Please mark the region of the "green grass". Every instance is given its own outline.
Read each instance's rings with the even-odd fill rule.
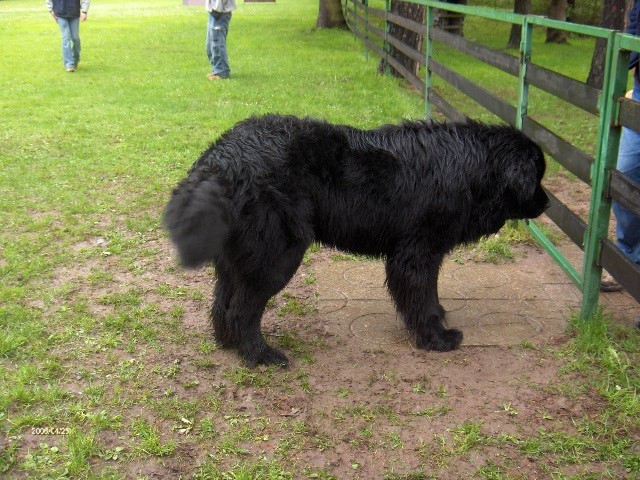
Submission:
[[[637,369],[637,357],[640,352],[637,335],[627,328],[618,326],[602,312],[598,312],[593,318],[587,321],[581,320],[576,316],[571,319],[571,323],[577,334],[575,342],[567,353],[571,360],[566,368],[586,374],[595,372],[594,381],[594,387],[598,393],[608,400],[611,409],[610,414],[617,417],[626,424],[628,419],[640,415],[640,399],[638,395],[640,388],[640,382]]]
[[[497,234],[482,238],[472,246],[458,249],[451,254],[457,260],[464,253],[474,261],[479,262],[486,262],[496,264],[516,261],[517,255],[513,247],[524,245],[533,246],[537,244],[527,229],[523,222],[515,221],[509,221]],[[559,229],[541,225],[541,229],[550,241],[556,244],[563,242],[563,237]]]
[[[313,306],[285,291],[282,295],[285,302],[277,310],[277,316],[294,315],[300,317],[308,316],[313,314],[314,310]]]
[[[195,479],[207,480],[212,478],[228,480],[284,480],[293,478],[293,475],[275,461],[269,461],[265,459],[259,459],[256,463],[240,461],[234,464],[230,472],[221,471],[213,462],[202,465],[194,476]]]
[[[138,438],[139,442],[136,448],[135,454],[142,455],[166,456],[171,454],[175,450],[176,446],[175,442],[171,441],[166,443],[162,443],[159,433],[158,428],[143,419],[136,419],[131,426],[131,431],[133,436]]]
[[[133,478],[156,475],[154,468],[178,468],[188,478],[340,478],[331,464],[316,464],[307,454],[316,451],[328,456],[348,450],[342,475],[357,476],[367,469],[371,451],[382,452],[386,478],[428,478],[432,467],[455,464],[471,452],[481,455],[498,444],[514,450],[513,458],[496,457],[477,471],[479,478],[510,478],[510,463],[529,458],[559,478],[565,466],[583,472],[593,465],[634,478],[640,468],[638,452],[638,338],[607,319],[575,326],[575,339],[548,353],[524,344],[519,353],[561,358],[565,375],[548,395],[594,396],[592,412],[566,432],[567,425],[551,419],[547,429],[505,437],[487,432],[487,418],[456,418],[455,388],[385,359],[384,372],[372,372],[370,384],[379,390],[365,396],[343,376],[327,390],[317,376],[328,368],[316,359],[335,342],[318,324],[313,301],[286,294],[274,310],[269,341],[288,351],[298,366],[287,372],[276,369],[247,370],[214,343],[205,324],[211,290],[210,272],[184,273],[171,259],[160,216],[170,191],[202,150],[222,132],[248,115],[274,112],[309,115],[366,128],[423,115],[423,101],[400,81],[375,75],[376,59],[365,61],[361,44],[347,31],[314,31],[317,0],[279,0],[274,4],[239,4],[228,34],[233,79],[223,83],[205,80],[208,67],[203,47],[206,15],[201,7],[182,7],[179,1],[113,0],[92,5],[88,21],[80,26],[84,54],[78,72],[67,75],[61,64],[59,31],[42,5],[26,0],[0,1],[2,56],[0,87],[0,366],[0,476],[23,478]],[[531,242],[520,227],[511,225],[478,245],[474,260],[501,262],[517,258],[512,245]],[[590,130],[581,118],[571,123],[563,109],[547,99],[538,112],[542,121],[557,122],[590,149]],[[558,63],[572,75],[584,75],[589,42],[574,38],[566,50],[572,61]],[[486,24],[469,22],[464,31],[499,46],[505,34]],[[558,59],[552,48],[541,45],[538,37],[535,52],[548,66]],[[439,437],[422,441],[402,433],[416,424]],[[513,398],[502,400],[505,417],[521,419],[520,406]],[[472,62],[463,68],[483,82],[500,83]],[[34,436],[32,428],[68,428],[67,435]],[[324,399],[326,412],[305,418],[316,399]],[[321,248],[314,244],[305,255],[304,266],[311,266]],[[417,408],[407,409],[395,400],[408,395]],[[316,274],[308,272],[302,285],[313,290]],[[360,261],[364,257],[339,255],[335,260]],[[407,455],[416,465],[405,466],[398,456]]]

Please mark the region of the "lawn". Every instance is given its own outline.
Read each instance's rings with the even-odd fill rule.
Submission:
[[[424,115],[423,100],[397,79],[376,75],[376,59],[365,60],[363,46],[347,31],[315,31],[317,0],[279,0],[275,3],[239,3],[228,36],[232,79],[216,82],[207,81],[208,65],[204,49],[206,14],[203,9],[165,0],[95,2],[81,27],[82,59],[77,73],[65,73],[61,59],[59,30],[40,1],[1,0],[2,63],[0,67],[0,418],[0,478],[327,478],[639,478],[639,336],[603,315],[587,327],[572,321],[565,337],[549,345],[523,344],[512,349],[462,350],[443,357],[434,354],[394,356],[354,350],[356,358],[340,357],[345,339],[325,337],[315,321],[314,263],[371,260],[331,255],[315,246],[309,251],[292,287],[271,302],[268,313],[284,325],[272,338],[293,360],[290,370],[244,368],[236,356],[217,347],[210,334],[207,319],[213,280],[210,268],[187,273],[178,266],[160,221],[171,189],[207,145],[241,118],[268,112],[307,115],[366,128]],[[459,390],[456,371],[475,379],[475,365],[493,365],[496,381],[505,383],[505,398],[494,398],[490,383],[479,381],[472,394]],[[510,365],[514,377],[504,378],[500,365]],[[352,376],[354,361],[366,375]]]

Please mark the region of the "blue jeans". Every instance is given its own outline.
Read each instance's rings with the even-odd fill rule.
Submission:
[[[62,35],[62,50],[64,65],[66,68],[78,66],[77,65],[80,59],[80,52],[81,44],[79,34],[79,28],[80,18],[67,18],[57,17],[57,21],[60,27]]]
[[[226,43],[226,38],[230,21],[232,16],[231,12],[216,14],[220,17],[216,19],[213,13],[210,13],[207,27],[206,46],[207,55],[212,67],[212,73],[224,78],[229,77],[230,73]]]
[[[634,262],[640,266],[640,218],[636,216],[625,207],[614,201],[612,204],[612,209],[616,217],[617,223],[617,246]],[[640,133],[624,127],[621,136],[617,165],[617,169],[626,176],[635,182],[640,184]],[[633,95],[632,96],[633,100],[640,102],[640,90],[634,81]]]

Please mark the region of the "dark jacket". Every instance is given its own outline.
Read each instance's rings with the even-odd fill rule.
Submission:
[[[64,18],[76,18],[80,17],[80,0],[52,0],[53,6],[53,11],[56,16]]]
[[[629,22],[626,31],[626,33],[633,35],[640,36],[640,1],[636,0],[629,14]],[[630,59],[629,69],[631,69],[638,66],[640,62],[640,54],[637,52],[631,52]],[[640,87],[640,69],[636,68],[634,76],[635,78],[635,83]]]

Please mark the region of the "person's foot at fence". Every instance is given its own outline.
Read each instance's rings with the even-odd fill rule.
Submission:
[[[603,292],[616,292],[622,290],[622,286],[609,274],[607,272],[603,272],[603,273],[600,285],[600,290]]]

